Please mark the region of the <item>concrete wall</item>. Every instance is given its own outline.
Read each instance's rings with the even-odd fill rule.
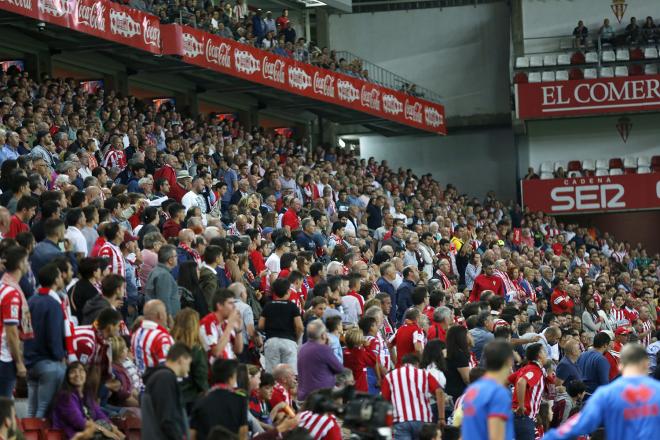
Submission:
[[[508,64],[509,60],[509,9],[505,2],[485,5],[389,12],[364,13],[330,16],[330,47],[337,50],[345,50],[440,94],[443,98],[448,116],[464,116],[480,114],[508,113],[510,109]]]
[[[380,136],[360,136],[360,153],[363,158],[375,157],[378,161],[386,159],[391,167],[395,169],[399,167],[410,168],[418,175],[430,173],[443,185],[454,183],[460,192],[475,196],[482,197],[489,191],[494,190],[502,199],[515,199],[517,186],[515,173],[516,157],[512,131],[508,129],[479,130],[468,134],[455,134],[445,137],[429,136],[388,138]]]
[[[529,121],[527,127],[527,136],[518,141],[520,173],[524,174],[529,166],[536,168],[544,161],[591,160],[630,156],[651,156],[660,154],[660,114],[639,114],[635,115],[536,121]],[[616,125],[622,129],[626,119],[628,120],[629,128],[627,141],[625,143]]]

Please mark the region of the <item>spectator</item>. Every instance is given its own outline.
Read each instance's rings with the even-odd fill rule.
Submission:
[[[568,384],[574,381],[581,381],[582,375],[576,363],[581,354],[579,341],[573,340],[569,340],[564,346],[564,355],[557,366],[556,371],[556,375],[564,384]]]
[[[236,387],[238,361],[229,359],[218,359],[213,363],[212,374],[212,381],[216,386],[195,404],[191,416],[191,428],[194,438],[206,439],[212,428],[219,425],[233,433],[237,433],[239,440],[248,440],[248,428],[247,413],[248,402],[245,396],[231,390]]]
[[[481,358],[483,347],[494,338],[492,331],[494,330],[494,323],[492,315],[489,312],[485,311],[480,313],[476,322],[476,327],[470,330],[469,332],[473,341],[472,352],[479,361]]]
[[[631,17],[630,22],[625,29],[625,33],[626,41],[630,44],[635,44],[639,42],[641,35],[641,31],[636,21],[636,17]]]
[[[442,389],[432,374],[424,370],[419,369],[419,358],[413,354],[404,356],[399,367],[386,375],[382,384],[382,394],[384,399],[392,403],[394,410],[394,433],[393,437],[395,440],[416,439],[424,423],[431,423],[433,418],[429,396],[434,395],[437,402],[442,402],[444,397]],[[444,426],[445,422],[444,411],[444,406],[437,406],[438,425]]]
[[[586,46],[588,35],[588,29],[584,25],[583,21],[579,20],[576,26],[573,31],[573,35],[575,38],[575,44],[577,48],[585,48],[586,50]]]
[[[307,327],[307,341],[300,349],[298,356],[298,369],[299,373],[298,382],[298,392],[297,396],[299,401],[304,401],[312,391],[333,387],[335,382],[335,375],[341,373],[343,369],[342,364],[334,354],[332,349],[328,344],[328,332],[322,321],[318,320],[314,320],[309,323]],[[314,369],[304,368],[303,365],[315,365]]]
[[[616,34],[610,23],[609,19],[605,18],[601,27],[599,31],[599,35],[601,43],[613,45],[615,41]]]
[[[644,24],[642,27],[642,36],[643,40],[647,43],[651,43],[655,41],[657,35],[657,31],[656,26],[651,16],[647,16]]]
[[[208,388],[208,358],[206,352],[203,347],[200,337],[200,319],[197,312],[189,308],[183,308],[174,318],[174,323],[172,329],[172,337],[176,343],[185,345],[191,351],[191,361],[189,374],[185,377],[181,383],[181,390],[183,402],[189,415],[197,399],[204,395]]]
[[[552,421],[552,426],[557,427],[569,418],[575,410],[579,408],[583,401],[587,392],[586,385],[578,379],[579,380],[565,381],[565,389],[557,389],[557,397],[553,406],[552,411],[554,414]]]
[[[10,439],[10,434],[18,432],[16,413],[13,400],[8,397],[0,396],[0,437]]]
[[[172,440],[179,440],[183,438],[189,438],[187,417],[184,410],[183,399],[178,383],[179,379],[188,376],[192,359],[191,351],[184,345],[179,343],[171,346],[164,365],[158,366],[150,370],[145,376],[145,388],[141,402],[142,424],[142,437],[147,438],[154,438]]]
[[[64,287],[62,275],[57,266],[52,262],[41,267],[38,273],[40,287],[37,294],[28,301],[35,337],[25,341],[24,350],[25,365],[27,369],[28,395],[28,417],[44,417],[64,377],[66,352],[64,342],[64,314],[62,308],[62,301],[57,292]],[[62,230],[64,224],[60,223]]]
[[[514,427],[516,439],[525,440],[535,440],[535,421],[538,414],[540,402],[547,382],[553,380],[547,377],[544,366],[547,359],[545,351],[542,344],[538,343],[530,344],[526,349],[525,356],[526,364],[516,372],[511,375],[509,381],[514,384],[513,399],[513,409],[515,414],[514,423]]]
[[[290,282],[285,279],[278,279],[273,282],[271,289],[273,296],[273,300],[265,306],[259,319],[258,327],[265,335],[264,353],[265,357],[265,368],[266,372],[272,372],[274,367],[279,364],[287,364],[297,368],[297,342],[304,330],[299,308],[293,303],[289,301],[290,293]]]
[[[38,274],[41,268],[59,256],[64,254],[60,248],[59,243],[64,243],[65,250],[70,245],[64,241],[65,229],[63,221],[58,219],[48,219],[44,225],[45,240],[38,242],[30,258],[30,262],[33,273]]]
[[[83,309],[81,324],[86,325],[91,325],[96,319],[101,311],[107,308],[112,308],[116,310],[121,309],[126,290],[126,282],[124,278],[119,275],[114,274],[110,274],[101,281],[101,295],[97,295],[85,302]]]
[[[398,317],[397,322],[402,323],[405,312],[413,305],[411,297],[414,289],[419,279],[419,275],[416,267],[410,266],[403,269],[403,281],[396,292]]]
[[[419,322],[421,315],[418,309],[414,308],[409,308],[403,316],[403,324],[396,332],[390,343],[395,350],[397,362],[396,365],[400,366],[404,356],[408,354],[415,354],[421,357],[426,340],[423,329],[419,326]]]
[[[200,334],[202,345],[207,354],[209,360],[209,364],[213,364],[216,359],[236,359],[237,355],[241,353],[243,349],[243,323],[240,312],[236,308],[234,294],[230,289],[219,289],[214,292],[212,303],[211,312],[200,320]]]
[[[170,335],[166,328],[168,317],[164,303],[159,300],[150,300],[144,306],[143,314],[144,318],[137,328],[133,332],[131,342],[131,351],[135,359],[138,372],[143,375],[147,369],[156,367],[165,362],[170,347],[174,344],[174,340]]]
[[[25,378],[27,372],[21,344],[21,338],[25,339],[32,336],[32,329],[27,302],[18,282],[29,270],[28,259],[28,252],[20,246],[13,246],[6,249],[3,254],[5,272],[0,281],[0,333],[3,345],[0,355],[0,397],[12,397],[13,392],[17,377]]]
[[[94,436],[98,433],[106,438],[121,440],[126,436],[113,424],[97,403],[96,396],[90,394],[89,380],[84,365],[79,362],[72,362],[66,369],[62,386],[54,401],[52,416],[52,423],[54,428],[63,430],[67,438],[72,438],[78,433],[86,432],[89,428],[89,424],[93,425]]]
[[[589,393],[592,394],[599,387],[609,383],[609,376],[610,366],[607,360],[605,359],[604,354],[609,348],[611,341],[610,337],[606,333],[602,332],[594,336],[593,346],[588,350],[582,353],[577,360],[577,365],[580,370],[581,375]]]
[[[447,380],[446,392],[456,400],[462,395],[469,383],[470,361],[470,344],[471,336],[465,327],[459,326],[453,326],[447,331],[447,335],[446,344],[447,342],[446,368],[445,373]]]
[[[35,215],[38,204],[38,200],[30,196],[22,197],[18,202],[16,206],[16,212],[11,218],[9,230],[5,237],[8,238],[15,238],[20,233],[29,231],[28,223]]]
[[[158,252],[158,265],[151,271],[144,290],[146,301],[156,299],[161,300],[165,306],[168,314],[172,316],[176,315],[180,309],[180,301],[178,285],[171,272],[177,266],[177,252],[175,247],[171,245],[163,245]]]

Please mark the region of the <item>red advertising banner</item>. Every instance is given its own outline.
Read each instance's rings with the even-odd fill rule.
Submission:
[[[12,12],[157,54],[181,56],[184,62],[307,97],[331,103],[438,134],[446,134],[444,106],[356,78],[299,62],[185,26],[175,25],[161,25],[157,17],[107,0],[0,0],[0,9]]]
[[[339,105],[435,133],[446,134],[444,106],[410,96],[400,92],[342,74],[319,68],[287,58],[192,28],[175,24],[162,26],[163,33],[169,36],[163,39],[165,53],[175,52],[170,45],[182,48],[182,55],[185,62],[311,98]],[[181,43],[172,38],[172,34],[180,37]]]
[[[609,113],[617,113],[660,110],[660,75],[637,76],[564,81],[558,82],[515,84],[516,114],[518,119],[531,119],[600,114]]]
[[[571,214],[597,212],[607,212],[660,209],[660,173],[636,174],[614,176],[590,177],[583,177],[543,180],[523,180],[521,185],[523,205],[534,211],[540,211],[550,214]]]
[[[45,22],[69,28],[81,32],[157,54],[162,53],[160,22],[156,16],[106,0],[0,0],[0,9],[31,17]]]

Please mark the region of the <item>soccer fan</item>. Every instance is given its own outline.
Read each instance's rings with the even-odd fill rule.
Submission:
[[[601,387],[589,398],[581,411],[570,418],[558,428],[547,433],[543,439],[548,440],[557,440],[574,438],[580,435],[587,435],[593,433],[599,426],[604,426],[606,437],[611,440],[631,440],[655,438],[660,429],[660,417],[657,412],[660,407],[660,382],[647,376],[649,368],[649,361],[643,346],[636,344],[629,344],[623,350],[621,354],[622,377],[611,384]]]
[[[396,359],[396,367],[400,367],[405,356],[409,354],[415,354],[421,357],[426,341],[426,336],[423,330],[419,325],[421,315],[418,309],[409,308],[403,316],[403,325],[399,327],[394,335],[389,342],[390,346],[393,348],[393,352]]]
[[[218,289],[213,295],[211,312],[200,320],[200,335],[203,346],[207,353],[209,360],[209,364],[213,365],[216,359],[236,359],[237,355],[241,353],[243,349],[243,322],[240,313],[235,307],[235,300],[233,292],[228,289]]]
[[[582,375],[582,379],[586,385],[590,395],[599,387],[609,383],[610,366],[604,354],[608,350],[611,343],[611,339],[604,331],[597,334],[594,338],[592,347],[580,355],[576,363]]]
[[[406,354],[402,359],[399,367],[388,373],[383,380],[381,392],[384,399],[390,401],[394,409],[394,439],[399,440],[417,438],[424,423],[429,423],[433,421],[433,416],[431,407],[430,396],[435,396],[437,402],[444,402],[444,393],[438,382],[430,372],[419,368],[419,358],[414,354]],[[445,426],[444,406],[437,406],[437,418],[439,426]]]
[[[303,409],[298,416],[299,420],[299,426],[306,429],[314,440],[339,440],[343,439],[341,427],[334,414],[333,414],[323,407],[321,403],[324,399],[331,399],[331,394],[328,389],[322,389],[311,394],[304,403]]]
[[[168,318],[165,306],[160,300],[150,300],[144,306],[143,315],[144,317],[138,328],[134,330],[131,339],[131,351],[134,357],[138,371],[142,376],[147,369],[155,367],[165,362],[170,347],[174,344],[174,340],[170,335],[166,327]]]

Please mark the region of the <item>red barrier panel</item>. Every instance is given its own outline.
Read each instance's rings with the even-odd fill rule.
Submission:
[[[543,180],[522,180],[522,196],[524,206],[534,211],[540,211],[551,214],[562,214],[596,212],[614,212],[618,211],[660,209],[660,173],[636,174],[614,176],[592,177],[583,177]]]

